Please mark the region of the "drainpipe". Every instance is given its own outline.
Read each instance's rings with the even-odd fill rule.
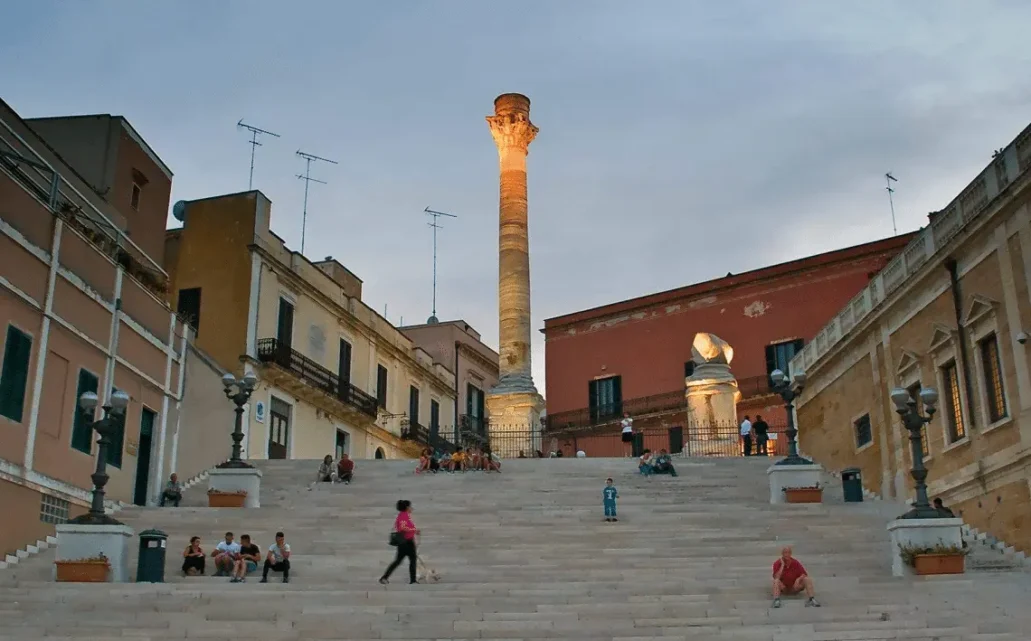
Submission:
[[[970,428],[976,427],[976,413],[973,405],[974,397],[972,391],[966,338],[962,321],[962,297],[959,279],[957,263],[955,259],[950,258],[945,261],[945,268],[949,271],[951,293],[953,301],[955,319],[957,324],[959,348],[959,359],[964,378],[964,390],[968,403]]]
[[[460,376],[459,378],[459,357],[460,341],[455,341],[455,355],[454,359],[455,375],[455,389],[454,412],[454,433],[455,445],[458,441],[459,421]]]

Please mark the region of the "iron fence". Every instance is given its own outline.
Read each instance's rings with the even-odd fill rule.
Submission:
[[[257,351],[258,360],[264,363],[274,363],[311,386],[324,392],[357,409],[370,417],[376,418],[378,414],[378,404],[376,398],[350,383],[348,379],[343,378],[293,349],[290,345],[274,338],[266,338],[258,340]]]

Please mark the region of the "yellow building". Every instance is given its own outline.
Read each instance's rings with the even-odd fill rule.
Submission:
[[[246,457],[314,459],[346,452],[355,458],[396,458],[416,455],[430,433],[455,421],[455,375],[361,301],[362,281],[333,258],[314,263],[289,248],[270,229],[271,202],[258,190],[186,202],[175,209],[185,224],[167,234],[166,260],[174,306],[196,327],[196,344],[237,375],[252,368],[261,380],[244,415]]]
[[[792,362],[792,369],[808,374],[808,387],[796,404],[801,448],[831,470],[861,467],[867,489],[901,501],[913,496],[910,443],[889,396],[891,389],[933,387],[939,391],[939,410],[925,427],[922,442],[931,497],[939,497],[971,525],[1025,551],[1031,551],[1031,373],[1028,368],[1031,315],[1031,130],[1029,126],[941,211],[931,214],[930,223]]]

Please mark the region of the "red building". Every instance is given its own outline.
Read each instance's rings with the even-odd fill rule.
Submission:
[[[625,409],[635,417],[635,425],[683,426],[685,406],[685,376],[691,366],[693,338],[697,332],[711,332],[726,341],[735,349],[731,366],[743,394],[738,413],[762,412],[774,430],[785,418],[780,400],[769,392],[768,373],[778,368],[787,371],[789,359],[833,318],[913,237],[907,234],[553,318],[545,320],[546,403],[549,427],[574,428],[613,424]]]

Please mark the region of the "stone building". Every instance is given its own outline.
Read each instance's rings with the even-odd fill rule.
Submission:
[[[212,355],[216,362],[238,376],[253,368],[260,381],[244,416],[246,458],[319,458],[346,452],[356,458],[391,458],[415,455],[430,432],[455,423],[455,375],[362,301],[362,281],[332,257],[314,263],[290,248],[270,230],[271,203],[261,192],[251,191],[176,204],[183,226],[167,233],[166,266],[171,279],[170,292],[177,309],[195,328],[197,345]]]
[[[1031,551],[1031,472],[1031,373],[1028,368],[1027,332],[1031,331],[1031,130],[1029,126],[941,211],[930,214],[930,224],[829,322],[792,361],[792,369],[806,371],[809,385],[796,405],[802,449],[828,468],[860,467],[869,490],[901,501],[912,496],[910,443],[888,395],[894,387],[917,392],[922,387],[936,387],[940,396],[938,412],[925,427],[921,437],[931,495],[941,497],[964,521],[1026,551]]]

